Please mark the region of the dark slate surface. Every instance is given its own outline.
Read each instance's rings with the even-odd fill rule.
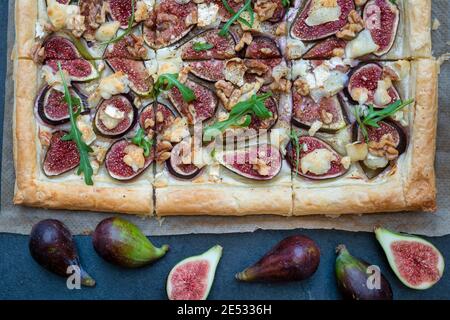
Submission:
[[[110,265],[99,258],[93,251],[90,237],[80,235],[76,240],[82,261],[86,268],[98,283],[96,288],[69,291],[66,287],[65,280],[50,273],[38,266],[28,254],[28,237],[0,233],[0,299],[165,299],[165,279],[172,266],[185,257],[198,254],[218,243],[224,247],[224,254],[217,271],[216,279],[210,294],[210,299],[340,299],[336,288],[334,273],[334,247],[340,243],[346,243],[353,254],[379,266],[390,282],[396,299],[450,299],[450,279],[449,272],[445,273],[443,279],[434,287],[426,291],[414,291],[403,286],[389,268],[383,253],[372,234],[317,230],[298,230],[296,231],[260,231],[250,234],[206,235],[193,235],[156,237],[152,239],[158,245],[165,243],[171,244],[171,250],[166,257],[152,266],[137,270],[126,270]],[[303,282],[280,284],[250,284],[240,283],[234,280],[234,274],[255,261],[275,244],[286,236],[299,233],[314,238],[321,248],[322,258],[319,269],[313,277]],[[0,78],[4,78],[6,65],[6,40],[7,10],[0,12]],[[450,236],[430,239],[448,259],[450,251]],[[4,85],[0,85],[0,104],[4,104]],[[0,112],[0,123],[3,123],[3,112]]]

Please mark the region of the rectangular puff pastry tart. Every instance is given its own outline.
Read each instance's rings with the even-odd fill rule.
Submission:
[[[149,215],[241,215],[260,214],[295,215],[385,212],[411,210],[434,211],[436,198],[434,166],[437,107],[437,64],[431,56],[430,22],[431,0],[186,0],[16,0],[15,98],[14,115],[14,155],[16,174],[15,203],[34,207],[115,212]]]

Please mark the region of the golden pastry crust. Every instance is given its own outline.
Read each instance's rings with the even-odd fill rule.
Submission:
[[[38,4],[39,0],[29,1],[31,0],[16,0],[15,7],[15,17],[16,25],[15,23],[16,45],[15,52],[13,53],[15,58],[30,58],[30,53],[31,49],[35,42],[36,29],[36,23],[38,20],[38,16],[39,6]],[[25,23],[17,23],[19,22],[27,22]]]
[[[37,142],[36,131],[36,121],[34,115],[34,100],[38,90],[38,67],[30,60],[15,60],[15,114],[13,124],[14,148],[14,160],[16,172],[16,181],[14,203],[31,206],[58,209],[60,209],[118,212],[136,214],[151,215],[153,211],[153,189],[150,181],[145,185],[103,183],[93,186],[84,185],[83,180],[57,181],[42,176],[38,162],[38,151],[40,147]]]
[[[404,58],[431,58],[431,0],[409,0],[404,2],[404,6],[406,10],[405,18],[407,23],[407,31],[404,37],[408,43],[409,47],[409,56]]]

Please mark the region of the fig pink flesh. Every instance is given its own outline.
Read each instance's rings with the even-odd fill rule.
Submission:
[[[129,19],[132,13],[132,0],[109,0],[110,7],[111,11],[111,14],[114,20],[119,21],[122,27],[127,27]],[[135,0],[135,8],[136,6],[137,0],[136,2]]]
[[[53,36],[44,43],[45,57],[47,59],[69,60],[78,59],[80,56],[77,50],[73,44],[68,39],[58,36]]]
[[[44,111],[47,117],[51,119],[59,119],[68,118],[69,114],[68,106],[64,99],[64,94],[58,91],[50,89],[44,107]],[[71,95],[76,96],[72,90],[71,91]],[[74,107],[73,110],[76,111],[77,107]]]
[[[229,35],[222,37],[218,35],[219,30],[213,29],[200,34],[199,36],[192,39],[183,46],[181,55],[183,60],[197,60],[216,59],[220,60],[227,59],[234,57],[236,53],[234,49],[235,45],[233,38]],[[193,48],[193,45],[199,42],[206,42],[214,46],[214,47],[208,50],[195,51]]]
[[[47,60],[45,64],[49,66],[55,71],[59,71],[58,65],[59,61],[63,70],[68,72],[68,74],[76,80],[88,77],[92,74],[92,65],[87,60],[81,59],[77,59],[73,60]]]
[[[133,55],[129,49],[131,46],[131,48],[136,44],[136,40],[131,36],[129,35],[124,38],[118,42],[115,43],[110,45],[109,46],[105,52],[104,57],[107,59],[114,58],[118,58],[136,60],[144,60],[138,55],[134,54]]]
[[[224,75],[223,71],[225,67],[225,61],[221,60],[205,60],[201,61],[193,61],[186,64],[193,70],[191,72],[198,77],[206,80],[216,82],[220,80],[224,80]]]
[[[394,257],[395,263],[402,278],[404,278],[410,285],[417,286],[423,283],[430,282],[436,282],[440,277],[440,273],[437,267],[439,261],[439,257],[435,250],[428,245],[417,242],[404,240],[406,241],[395,241],[390,246]]]
[[[206,260],[188,262],[179,266],[172,272],[170,281],[172,288],[170,299],[173,300],[199,300],[203,298],[208,288],[208,274],[210,270],[210,263]]]
[[[124,112],[125,116],[123,120],[120,121],[116,127],[112,129],[108,129],[103,123],[99,116],[97,120],[97,125],[102,132],[119,133],[129,128],[130,124],[131,124],[132,118],[130,120],[129,114],[134,112],[133,107],[127,98],[120,96],[113,96],[112,98],[104,101],[102,103],[99,107],[99,112],[103,112],[108,105],[112,105],[120,111]]]
[[[322,41],[314,45],[303,57],[305,59],[328,59],[334,56],[333,49],[344,49],[346,45],[346,41],[333,37]]]
[[[271,98],[269,98],[264,103],[267,109],[271,112],[272,112],[272,118],[263,120],[259,118],[254,115],[251,116],[251,122],[249,126],[249,128],[255,129],[256,130],[261,129],[265,129],[267,130],[271,128],[277,120],[278,116],[277,104],[275,99]]]
[[[141,127],[147,131],[151,129],[159,133],[163,133],[166,128],[174,121],[175,117],[173,113],[169,108],[162,104],[158,103],[156,108],[156,112],[160,112],[162,115],[164,120],[160,123],[155,123],[155,125],[151,127],[145,128],[145,123],[146,119],[151,119],[155,122],[155,117],[152,105],[147,106],[140,114],[139,122]]]
[[[265,37],[255,37],[251,43],[247,48],[245,54],[246,58],[257,59],[267,59],[278,58],[281,56],[280,51],[276,43],[272,39]]]
[[[132,88],[136,90],[140,93],[147,93],[151,88],[151,79],[145,66],[144,62],[140,61],[127,59],[117,58],[111,58],[106,61],[111,65],[115,72],[121,71],[128,76],[129,81],[130,80]]]
[[[79,153],[75,142],[71,141],[64,141],[60,139],[67,133],[62,131],[58,131],[53,134],[50,141],[50,145],[47,151],[44,162],[44,172],[48,175],[58,175],[62,173],[66,172],[78,166],[80,159]]]
[[[379,122],[379,128],[369,127],[367,129],[370,142],[371,141],[379,142],[384,135],[389,134],[390,134],[396,143],[398,144],[400,139],[398,131],[396,129],[385,122]]]
[[[323,98],[317,103],[311,98],[302,96],[297,93],[296,90],[293,90],[293,116],[300,122],[307,125],[311,125],[315,121],[322,121],[321,112],[323,110],[328,113],[332,114],[332,123],[342,120],[342,117],[339,102],[335,96],[328,98]]]

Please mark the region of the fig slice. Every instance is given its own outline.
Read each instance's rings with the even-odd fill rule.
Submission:
[[[140,96],[147,96],[151,93],[153,86],[153,79],[150,75],[145,65],[144,61],[132,60],[128,59],[116,58],[111,58],[106,60],[105,60],[114,72],[121,71],[127,75],[130,82],[130,87],[133,92]]]
[[[272,113],[272,117],[263,120],[254,115],[251,115],[251,121],[248,127],[252,129],[254,129],[258,131],[261,130],[270,130],[277,122],[279,116],[278,111],[278,102],[273,96],[266,99],[264,103],[266,108]],[[260,94],[264,93],[262,89],[261,91],[257,93]]]
[[[252,42],[247,46],[245,53],[245,58],[252,59],[268,59],[279,58],[281,57],[281,53],[279,48],[274,40],[268,37],[262,36],[258,36],[253,38]]]
[[[170,107],[158,101],[155,108],[154,103],[152,103],[143,108],[139,116],[139,124],[142,129],[144,129],[147,134],[149,134],[151,130],[159,134],[163,133],[173,122],[178,116]],[[156,121],[156,114],[160,113],[162,121]]]
[[[382,108],[400,99],[400,97],[397,91],[393,85],[386,89],[386,94],[391,98],[381,102],[375,103],[381,98],[377,98],[377,90],[379,86],[379,82],[383,80],[383,67],[377,63],[367,63],[361,65],[352,71],[349,78],[347,88],[348,93],[355,104],[373,104],[375,108]]]
[[[380,48],[373,54],[380,56],[387,53],[391,48],[396,38],[400,14],[397,6],[392,0],[371,0],[364,6],[363,17],[366,28],[369,30],[373,40]]]
[[[179,3],[175,0],[163,0],[158,4],[150,14],[150,18],[145,21],[143,25],[143,34],[145,42],[153,49],[158,49],[169,46],[179,41],[183,38],[194,28],[195,24],[187,22],[197,16],[197,6],[194,2],[183,3]]]
[[[181,179],[192,179],[200,173],[201,169],[196,166],[191,160],[193,156],[191,141],[182,141],[175,145],[171,151],[171,157],[166,161],[167,167],[169,171],[172,175]],[[188,157],[189,163],[184,163],[183,158]]]
[[[121,26],[121,28],[127,28],[129,21],[130,18],[132,14],[132,0],[108,0],[109,4],[111,18],[114,20],[119,22]],[[136,9],[137,1],[134,1],[135,10]]]
[[[335,56],[334,51],[336,49],[345,49],[346,41],[335,37],[330,37],[313,45],[305,54],[302,59],[329,59]]]
[[[200,255],[187,258],[175,265],[170,272],[167,280],[166,289],[169,300],[206,300],[208,296],[214,280],[216,269],[222,255],[223,248],[219,245],[217,245]]]
[[[61,138],[68,133],[64,131],[55,131],[50,140],[50,144],[47,151],[44,159],[43,168],[44,174],[50,177],[53,176],[57,176],[69,171],[75,168],[79,165],[80,160],[80,156],[75,142],[71,141],[63,141]]]
[[[69,74],[72,81],[79,82],[84,82],[94,80],[99,77],[99,73],[94,64],[84,59],[76,59],[72,60],[46,60],[45,64],[51,68],[54,72],[58,72],[59,68],[58,67],[58,62],[62,63],[61,64],[61,68]]]
[[[224,60],[201,60],[199,61],[193,61],[185,62],[185,65],[189,67],[192,74],[201,79],[210,82],[216,82],[220,80],[225,80],[224,72],[226,61]]]
[[[342,107],[337,96],[328,97],[322,98],[317,104],[313,99],[308,96],[302,96],[293,89],[293,112],[292,123],[299,127],[310,128],[312,124],[316,121],[322,122],[321,131],[337,131],[345,127],[346,123]]]
[[[111,177],[117,180],[123,181],[127,181],[132,179],[138,176],[144,172],[148,168],[152,162],[154,158],[154,151],[149,156],[145,158],[144,166],[136,171],[134,171],[132,167],[128,165],[124,162],[125,150],[127,146],[131,145],[133,144],[125,139],[121,139],[112,144],[109,149],[106,155],[105,160],[105,164],[107,171]]]
[[[56,90],[49,86],[45,86],[40,92],[35,102],[38,114],[42,121],[50,125],[60,125],[66,123],[70,120],[69,115],[69,111],[67,103],[65,102],[64,95],[62,92]],[[79,99],[81,103],[81,114],[87,114],[90,112],[88,108],[87,97],[81,94],[75,86],[70,89],[70,93],[72,97]],[[74,113],[77,109],[77,107],[74,107]]]
[[[333,21],[330,21],[315,25],[308,25],[307,22],[312,12],[311,11],[319,0],[308,0],[304,6],[302,11],[299,11],[291,27],[290,32],[293,37],[303,41],[312,41],[322,39],[337,33],[342,27],[347,24],[348,16],[351,11],[355,9],[354,0],[337,0],[337,4],[340,10],[339,18]],[[325,17],[325,14],[321,14],[317,11],[317,16]],[[329,9],[319,5],[319,10]]]
[[[103,55],[104,59],[117,58],[133,60],[148,60],[148,51],[143,44],[142,39],[132,34],[130,34],[119,41],[114,43],[109,44],[105,51]],[[139,49],[134,49],[137,47]]]
[[[408,287],[414,289],[422,290],[430,288],[440,280],[443,274],[445,266],[444,259],[440,251],[432,244],[428,241],[419,237],[407,234],[400,234],[381,227],[375,227],[375,233],[376,237],[384,251],[392,269],[402,283]]]
[[[74,43],[67,38],[59,35],[55,35],[48,37],[45,41],[43,45],[44,50],[45,58],[51,60],[71,60],[80,59],[81,56],[77,48]]]
[[[181,46],[181,58],[186,61],[191,60],[199,60],[216,59],[221,60],[228,59],[232,58],[236,56],[235,46],[236,44],[234,38],[229,34],[223,37],[218,35],[220,29],[209,29],[197,35],[191,39]],[[212,49],[196,51],[194,48],[196,43],[207,43],[213,45]]]
[[[187,118],[189,124],[192,124],[210,119],[215,114],[218,104],[218,100],[214,92],[205,86],[191,80],[187,80],[184,84],[194,92],[196,99],[189,103],[184,101],[178,88],[174,87],[169,91],[168,97],[178,112]]]
[[[303,177],[313,180],[322,180],[336,178],[345,174],[349,170],[344,168],[341,162],[342,158],[329,144],[318,138],[310,136],[298,136],[298,150],[291,140],[287,147],[287,159],[294,173]],[[297,151],[299,154],[299,158],[297,161]],[[301,169],[305,166],[305,172]],[[311,172],[312,169],[316,172]]]
[[[226,150],[216,155],[217,161],[225,167],[235,173],[243,177],[254,180],[258,180],[260,181],[273,179],[281,171],[282,163],[282,159],[280,151],[275,146],[267,144],[262,144],[258,145],[254,145],[244,148],[236,150]]]
[[[94,119],[94,127],[97,133],[105,137],[112,138],[118,138],[123,136],[131,130],[136,123],[138,115],[138,110],[133,104],[130,98],[124,95],[116,95],[109,99],[102,101],[98,107]]]

